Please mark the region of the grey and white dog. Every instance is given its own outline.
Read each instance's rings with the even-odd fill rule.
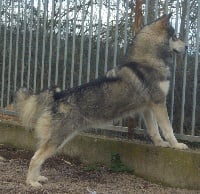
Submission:
[[[40,175],[40,169],[45,160],[50,157],[66,143],[76,135],[78,131],[89,128],[102,127],[104,123],[108,123],[114,119],[137,113],[143,113],[150,137],[156,146],[169,147],[180,149],[187,149],[186,145],[182,143],[178,143],[169,120],[166,105],[166,96],[168,93],[170,72],[169,67],[172,62],[172,52],[183,53],[186,48],[185,43],[177,39],[173,29],[169,22],[171,14],[163,16],[154,22],[141,29],[134,39],[133,43],[127,54],[127,62],[109,71],[106,76],[75,88],[63,91],[53,90],[47,90],[38,94],[32,94],[26,89],[20,89],[16,95],[16,100],[17,110],[24,126],[27,128],[34,128],[39,141],[39,146],[31,160],[26,182],[34,187],[38,187],[42,186],[40,182],[47,181],[46,177]],[[158,125],[161,128],[163,139],[159,133]]]

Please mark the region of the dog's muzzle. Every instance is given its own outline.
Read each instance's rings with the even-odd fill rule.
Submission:
[[[188,47],[184,42],[179,39],[175,40],[175,41],[171,38],[169,41],[169,45],[171,50],[178,54],[182,54],[186,53],[186,51]]]

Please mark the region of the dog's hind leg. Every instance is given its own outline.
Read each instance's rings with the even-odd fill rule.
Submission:
[[[147,110],[143,112],[143,115],[147,129],[147,131],[153,142],[156,146],[167,147],[169,147],[170,146],[168,142],[164,141],[160,135],[157,122],[154,117],[151,111],[149,110]]]
[[[34,187],[40,187],[42,186],[40,182],[39,184],[39,181],[43,182],[49,180],[46,177],[40,176],[40,170],[41,166],[47,158],[51,157],[56,151],[58,146],[50,144],[48,142],[44,144],[43,144],[35,153],[31,160],[29,167],[28,173],[26,181],[26,183]]]
[[[173,129],[170,123],[168,116],[167,109],[165,104],[155,104],[152,106],[152,110],[155,117],[157,121],[159,126],[160,126],[162,133],[166,141],[168,141],[171,147],[179,149],[186,149],[188,148],[187,145],[186,145],[182,143],[178,143],[178,142],[175,136],[174,137]]]

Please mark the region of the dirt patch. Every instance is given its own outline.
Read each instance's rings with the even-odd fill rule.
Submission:
[[[200,191],[195,191],[165,187],[161,185],[152,183],[144,180],[135,176],[136,175],[121,173],[113,173],[107,168],[103,166],[90,167],[82,165],[78,160],[72,160],[63,156],[56,156],[46,161],[42,169],[42,175],[47,176],[50,180],[46,183],[44,183],[42,189],[36,189],[26,185],[25,183],[25,179],[29,163],[33,153],[29,151],[24,150],[20,150],[13,148],[9,148],[1,146],[0,149],[0,155],[6,158],[6,161],[0,161],[0,193],[12,194],[15,193],[21,193],[25,194],[32,193],[40,194],[44,193],[61,194],[67,193],[74,194],[95,194],[131,194],[150,193],[155,194],[157,193],[162,194],[166,193],[181,194],[200,194]]]

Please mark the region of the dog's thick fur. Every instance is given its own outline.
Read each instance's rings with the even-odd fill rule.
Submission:
[[[18,112],[23,124],[27,128],[34,128],[39,140],[39,148],[31,159],[26,183],[36,187],[42,186],[40,182],[48,180],[47,178],[40,175],[40,168],[44,161],[50,157],[76,134],[79,130],[83,130],[89,128],[102,127],[102,125],[111,121],[116,118],[137,113],[143,113],[148,132],[155,145],[180,149],[187,149],[186,145],[182,143],[178,143],[173,133],[173,130],[169,120],[166,105],[166,95],[168,94],[170,73],[169,68],[172,62],[172,52],[180,53],[185,52],[185,44],[175,37],[174,30],[169,23],[170,14],[163,16],[151,24],[146,26],[136,35],[127,55],[127,62],[109,71],[105,77],[75,88],[63,91],[51,90],[47,90],[39,94],[31,95],[27,89],[20,89],[16,95],[16,103]],[[158,126],[160,127],[164,139],[160,136]]]

